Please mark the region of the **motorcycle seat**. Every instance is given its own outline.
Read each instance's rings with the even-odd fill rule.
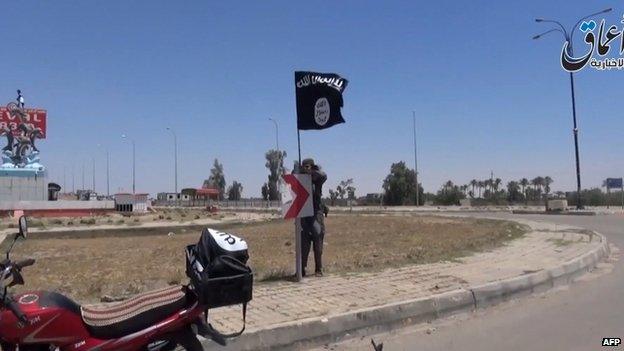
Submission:
[[[85,305],[81,306],[81,314],[84,322],[92,336],[101,339],[110,339],[119,338],[142,330],[170,316],[186,306],[186,287],[177,285],[164,288],[140,294],[119,302]]]

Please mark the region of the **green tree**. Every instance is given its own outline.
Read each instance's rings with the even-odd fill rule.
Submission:
[[[434,203],[440,205],[460,205],[460,200],[466,197],[459,186],[453,184],[450,180],[443,184],[441,188],[437,193],[434,199]]]
[[[545,176],[543,181],[544,187],[544,191],[547,197],[549,194],[551,189],[550,186],[554,181],[551,177],[547,176]]]
[[[536,177],[531,180],[531,184],[533,187],[533,194],[532,199],[534,200],[538,200],[541,196],[541,187],[543,182],[543,178],[541,177]]]
[[[529,182],[527,178],[522,178],[519,183],[521,185],[522,189],[522,194],[524,195],[525,199],[525,203],[528,198],[527,195],[526,188],[529,184]]]
[[[383,202],[387,205],[400,205],[413,204],[415,200],[415,194],[416,188],[414,183],[415,175],[414,170],[407,167],[404,161],[400,161],[391,165],[390,173],[388,174],[383,183],[384,195]],[[419,192],[419,204],[424,204],[423,187],[419,184],[418,188]]]
[[[261,192],[263,200],[268,201],[269,197],[269,189],[267,183],[264,183],[261,189]]]
[[[285,172],[283,165],[283,162],[286,156],[287,155],[285,151],[280,151],[272,149],[265,153],[265,157],[266,161],[265,166],[269,171],[267,186],[268,184],[268,200],[275,201],[280,199],[279,187],[278,186],[281,175]]]
[[[236,181],[233,181],[232,185],[228,188],[228,200],[235,201],[241,200],[241,196],[243,188],[242,184]]]
[[[337,187],[336,190],[340,199],[344,200],[345,196],[350,199],[354,199],[355,197],[354,192],[355,194],[355,188],[353,185],[353,179],[349,178],[349,179],[341,181]]]
[[[211,174],[208,179],[204,181],[204,187],[211,187],[219,190],[219,199],[223,199],[225,191],[226,185],[226,181],[225,181],[223,165],[219,163],[218,159],[215,159],[211,170]]]
[[[332,189],[329,190],[330,202],[331,206],[333,206],[335,205],[335,201],[338,199],[339,195],[340,194],[336,191]]]
[[[520,183],[516,181],[511,181],[507,183],[507,198],[510,203],[518,202],[523,201],[524,197],[520,191]]]
[[[476,179],[472,179],[470,182],[470,184],[472,188],[471,197],[475,198],[474,197],[475,193],[475,187],[477,186],[478,182]]]

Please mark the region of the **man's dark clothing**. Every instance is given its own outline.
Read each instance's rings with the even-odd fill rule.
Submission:
[[[324,222],[324,216],[322,211],[318,211],[314,216],[301,218],[302,234],[302,266],[305,272],[311,247],[313,245],[315,266],[315,272],[322,272],[322,262],[323,242],[325,233]]]
[[[322,261],[323,241],[325,233],[323,205],[321,200],[322,192],[322,186],[327,178],[326,174],[318,169],[315,169],[310,172],[312,180],[312,196],[313,200],[314,216],[306,217],[301,218],[302,236],[302,266],[305,271],[307,264],[310,248],[313,245],[315,261],[315,272],[322,272]]]

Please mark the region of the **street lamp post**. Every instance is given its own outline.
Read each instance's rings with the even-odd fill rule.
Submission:
[[[273,122],[275,126],[275,130],[276,148],[279,153],[279,146],[278,129],[278,124],[276,120],[272,118],[269,118],[269,120]]]
[[[108,147],[106,150],[106,164],[107,182],[107,197],[110,197],[110,170],[109,165],[110,157]]]
[[[539,18],[534,21],[539,22],[558,24],[559,28],[554,28],[541,34],[534,36],[533,39],[538,39],[547,34],[556,31],[562,33],[567,43],[567,49],[569,57],[574,57],[573,50],[573,36],[580,23],[585,20],[600,14],[609,12],[613,9],[609,8],[586,16],[577,21],[577,23],[572,27],[569,33],[562,24],[558,21]],[[575,150],[576,167],[577,189],[577,201],[576,208],[579,209],[583,208],[581,197],[581,185],[580,166],[578,140],[578,128],[577,124],[575,100],[574,81],[574,77],[573,72],[570,72],[570,84],[572,101],[573,123],[573,131]]]
[[[95,157],[92,157],[92,184],[93,192],[96,192],[95,187],[96,169],[95,162]]]
[[[418,176],[417,155],[416,131],[416,120],[415,111],[413,111],[413,131],[414,151],[415,179],[416,194],[415,197],[415,206],[418,207],[419,205],[419,191]]]
[[[135,173],[136,164],[135,159],[135,143],[134,139],[131,139],[132,147],[132,193],[135,194],[136,190]],[[126,139],[128,138],[126,134],[122,134],[122,138]]]
[[[84,184],[85,178],[84,180],[85,174],[85,169],[84,160],[82,163],[82,178],[81,176],[82,182],[82,190],[86,189],[85,188],[85,182]]]
[[[178,192],[178,173],[177,144],[177,137],[175,131],[171,128],[167,127],[166,129],[170,131],[172,133],[174,142],[174,182],[175,186],[174,186],[176,195]]]

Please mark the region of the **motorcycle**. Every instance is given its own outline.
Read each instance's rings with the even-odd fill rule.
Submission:
[[[25,284],[21,270],[36,263],[34,259],[11,261],[10,254],[17,240],[27,238],[28,233],[27,220],[23,216],[19,218],[19,231],[15,235],[4,260],[0,262],[0,348],[5,351],[162,351],[173,350],[180,346],[187,351],[200,351],[205,350],[196,336],[200,335],[225,347],[227,337],[216,330],[207,322],[208,308],[215,307],[195,284],[173,286],[141,294],[120,302],[81,306],[64,295],[54,292],[34,291],[13,295],[8,291],[11,287]],[[251,300],[251,270],[236,259],[227,259],[228,263],[236,260],[237,267],[243,271],[248,292],[243,301],[231,301],[227,303],[242,302],[244,312],[247,301]],[[219,293],[233,296],[228,286],[217,285],[216,289]],[[243,244],[246,253],[246,242],[237,238]],[[211,294],[215,295],[215,285],[213,284]],[[228,278],[221,276],[220,280]],[[238,288],[235,294],[242,289]]]

